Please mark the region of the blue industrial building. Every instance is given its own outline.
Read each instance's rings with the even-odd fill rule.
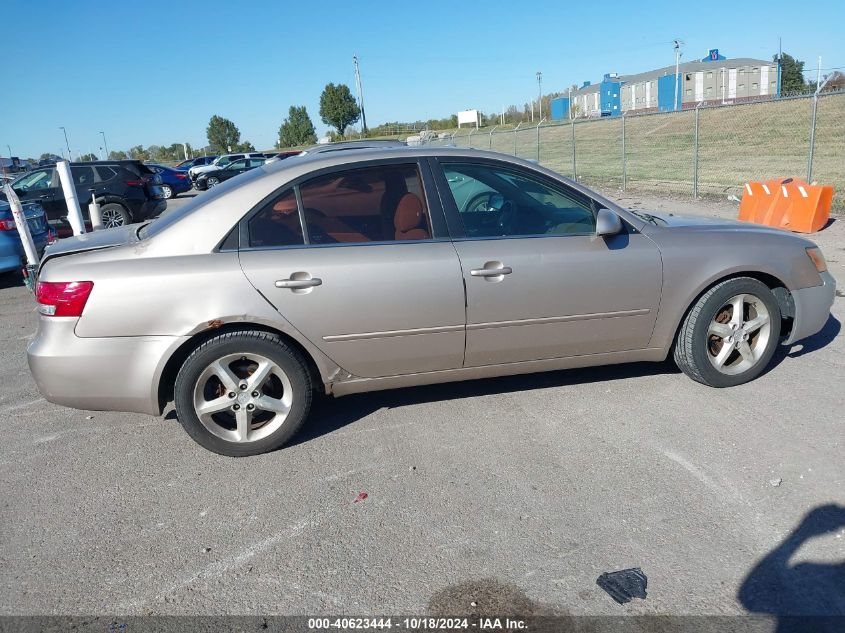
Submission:
[[[621,76],[614,73],[605,74],[601,82],[594,84],[586,82],[578,89],[551,101],[551,117],[557,121],[572,117],[615,117],[625,112],[672,111],[703,104],[731,103],[779,97],[781,84],[780,68],[777,62],[748,58],[729,59],[719,53],[718,49],[711,49],[706,57],[698,61],[682,63],[677,69],[674,65],[643,73]]]

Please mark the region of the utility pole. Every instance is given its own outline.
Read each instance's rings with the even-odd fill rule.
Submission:
[[[573,118],[573,113],[572,94],[572,90],[571,85],[568,90],[568,95],[569,115],[569,119],[572,120]]]
[[[539,110],[538,119],[542,119],[542,71],[537,71],[536,75],[538,83],[538,106]]]
[[[353,54],[353,61],[355,76],[356,89],[358,97],[360,111],[361,109],[363,135],[366,136],[368,132],[364,107],[364,101],[360,75],[359,64],[358,59],[356,54]]]
[[[63,131],[67,149],[68,153],[68,161],[72,161],[71,151],[69,145],[68,138],[66,133],[66,129],[64,126],[60,126],[59,130],[60,129]]]
[[[817,78],[816,85],[817,89],[819,88],[821,80],[821,73],[822,57],[820,56],[818,57],[817,68]]]
[[[675,68],[675,93],[674,97],[673,110],[678,110],[679,84],[679,66],[681,54],[681,47],[683,43],[680,39],[674,39],[675,61],[676,61]]]
[[[109,154],[109,152],[105,134],[103,131],[100,131],[101,136],[102,135],[104,143],[105,153],[106,154],[104,158],[106,160],[108,160]]]

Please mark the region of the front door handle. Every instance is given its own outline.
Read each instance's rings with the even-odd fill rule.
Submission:
[[[511,267],[504,266],[500,268],[490,268],[472,269],[470,272],[471,276],[478,277],[494,277],[511,274],[513,272]]]
[[[288,278],[290,279],[277,280],[274,285],[278,288],[299,289],[316,287],[322,285],[322,280],[319,278]]]

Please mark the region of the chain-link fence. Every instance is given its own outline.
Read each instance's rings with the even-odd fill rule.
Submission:
[[[797,177],[835,186],[834,207],[845,208],[845,91],[802,97],[730,105],[710,106],[665,113],[629,114],[619,117],[524,125],[512,130],[497,129],[463,130],[433,143],[492,150],[530,159],[591,186],[631,191],[716,197],[740,196],[747,181]]]

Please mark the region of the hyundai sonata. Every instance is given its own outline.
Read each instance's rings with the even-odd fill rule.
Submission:
[[[748,224],[631,211],[552,171],[507,155],[457,148],[405,147],[351,150],[294,157],[247,172],[146,224],[106,230],[63,240],[46,251],[38,283],[39,328],[28,349],[29,365],[41,391],[51,402],[84,409],[131,411],[157,415],[173,400],[179,422],[196,442],[215,452],[235,456],[258,454],[284,445],[306,421],[315,392],[337,396],[380,389],[635,361],[664,361],[669,355],[690,378],[715,388],[739,385],[761,374],[780,343],[790,344],[819,331],[828,318],[836,287],[819,249],[809,240],[781,231]]]

